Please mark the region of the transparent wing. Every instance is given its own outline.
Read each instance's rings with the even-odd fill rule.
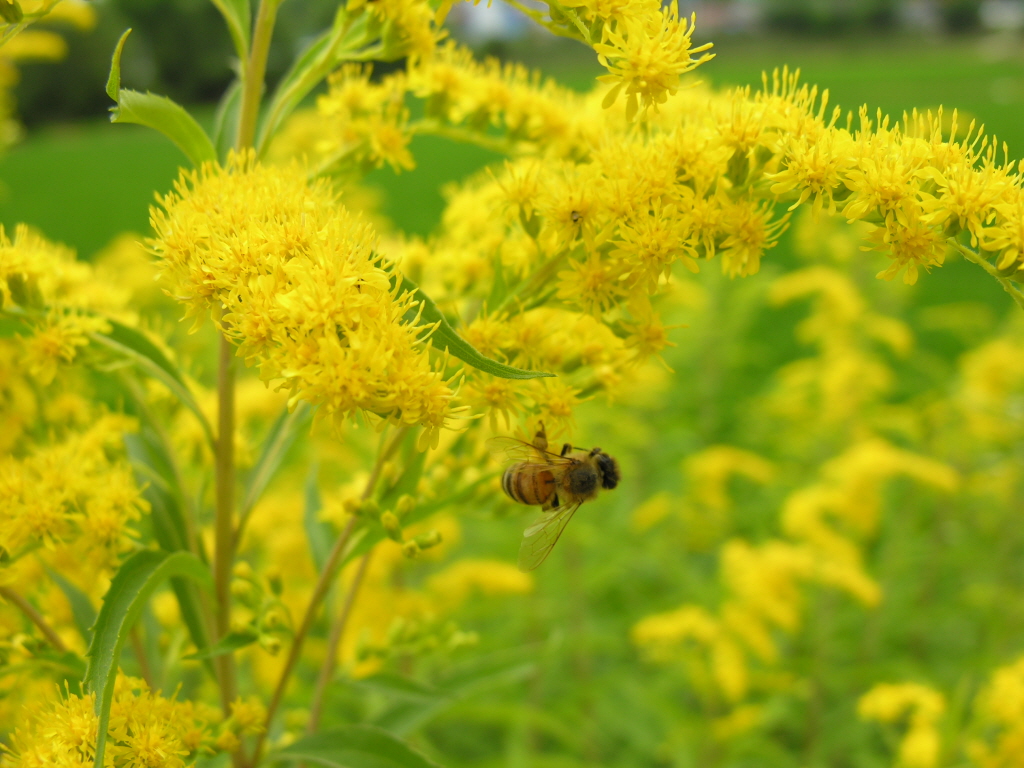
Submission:
[[[513,437],[495,437],[487,441],[488,447],[493,454],[517,462],[542,463],[573,463],[570,459],[548,451],[542,451],[530,443]]]
[[[582,502],[577,502],[554,508],[547,511],[524,531],[523,539],[520,547],[518,559],[518,566],[521,571],[530,571],[542,564],[558,540],[569,521]]]

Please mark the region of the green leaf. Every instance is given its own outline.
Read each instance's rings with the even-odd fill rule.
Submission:
[[[46,567],[47,573],[62,591],[69,602],[74,622],[84,640],[89,643],[91,639],[91,631],[96,619],[96,612],[86,594],[80,590],[56,571]]]
[[[242,516],[246,516],[255,505],[285,458],[289,449],[300,430],[309,423],[311,410],[307,403],[301,402],[293,411],[283,410],[264,440],[261,454],[248,479],[248,483],[241,510]]]
[[[249,51],[251,20],[251,13],[249,0],[211,0],[225,19],[236,53],[241,61],[246,61]]]
[[[433,702],[447,697],[446,693],[435,688],[403,676],[391,673],[383,672],[368,677],[350,681],[349,685],[361,689],[375,692],[396,699],[418,702]]]
[[[95,623],[93,637],[87,652],[88,664],[83,681],[84,690],[96,695],[96,711],[99,718],[95,765],[102,766],[115,680],[122,648],[132,626],[155,588],[164,580],[173,576],[186,577],[212,588],[212,579],[208,569],[192,554],[184,552],[169,553],[160,551],[142,550],[129,557],[121,566],[112,580]]]
[[[169,552],[190,549],[187,516],[187,504],[170,448],[152,417],[136,382],[123,379],[125,394],[135,406],[135,415],[142,423],[138,433],[125,436],[126,449],[139,483],[144,485],[143,495],[150,505],[150,518],[154,537],[161,548]],[[180,612],[193,642],[198,649],[205,649],[209,643],[198,590],[195,584],[185,579],[175,577],[169,580],[178,602]],[[206,661],[207,670],[213,675],[214,671],[212,664]]]
[[[111,67],[106,86],[106,92],[113,101],[118,101],[118,94],[120,90],[120,61],[125,43],[132,29],[128,28],[122,35],[115,47]]]
[[[31,329],[25,318],[4,313],[0,315],[0,338],[9,338],[19,334],[31,333]]]
[[[118,105],[112,109],[111,122],[137,124],[153,128],[166,136],[182,151],[193,165],[198,168],[205,162],[216,162],[216,152],[210,139],[195,119],[181,106],[167,97],[125,89],[121,89],[118,94]]]
[[[437,768],[437,764],[431,761],[385,731],[369,726],[346,726],[306,737],[267,757],[268,762],[290,762],[307,761],[334,768]]]
[[[143,493],[151,508],[150,515],[153,525],[154,537],[161,548],[167,551],[187,551],[187,539],[183,531],[179,529],[178,522],[183,520],[180,503],[176,496],[150,481]],[[182,618],[197,649],[206,649],[209,644],[209,638],[203,618],[200,597],[197,587],[187,579],[172,577],[170,583],[176,598]],[[213,666],[209,665],[209,671],[213,674]]]
[[[322,506],[318,483],[318,466],[314,465],[307,476],[305,487],[305,498],[303,523],[310,549],[317,573],[321,573],[327,560],[332,544],[333,535],[331,526],[319,519],[318,514]]]
[[[167,551],[189,550],[187,526],[175,477],[151,428],[144,422],[138,433],[125,435],[125,443],[127,454],[135,472],[137,482],[143,489],[143,496],[150,505],[150,516],[154,537],[161,548]]]
[[[313,40],[297,58],[278,84],[269,102],[265,119],[260,129],[256,145],[259,156],[263,157],[280,126],[309,93],[332,71],[344,60],[345,54],[358,50],[376,35],[370,28],[373,14],[357,12],[356,19],[351,19],[345,5],[341,3],[331,27]]]
[[[401,688],[393,686],[390,692],[398,701],[376,718],[375,724],[399,736],[407,735],[458,702],[482,691],[491,691],[499,687],[514,684],[534,673],[536,666],[534,658],[538,651],[537,646],[527,646],[484,656],[460,667],[439,682],[432,697],[422,696],[417,699],[410,695],[400,695]]]
[[[114,51],[106,89],[107,93],[117,104],[111,111],[111,122],[138,124],[153,128],[166,136],[183,151],[196,168],[204,162],[216,162],[216,154],[213,144],[196,120],[180,105],[166,97],[120,88],[120,60],[126,40],[131,28],[122,35]],[[225,0],[225,2],[236,2],[239,0]]]
[[[487,307],[491,309],[501,306],[508,293],[508,285],[505,276],[505,272],[500,252],[494,253],[494,279],[491,291],[487,301]]]
[[[140,332],[122,324],[108,319],[112,329],[109,333],[94,333],[89,335],[92,340],[124,356],[149,375],[161,381],[180,401],[196,415],[211,447],[215,449],[215,440],[212,429],[187,386],[180,372],[167,358],[160,349]]]
[[[416,451],[404,462],[405,468],[398,479],[381,497],[379,502],[382,508],[387,509],[396,502],[404,494],[414,495],[422,475],[427,455],[425,451]]]
[[[489,691],[495,688],[516,683],[533,674],[536,669],[536,658],[541,646],[529,645],[488,654],[471,660],[452,669],[439,683],[440,688],[455,697],[466,697],[482,691]]]
[[[435,304],[417,285],[407,278],[401,277],[401,293],[413,293],[416,300],[422,303],[420,321],[423,325],[438,324],[430,337],[431,344],[440,349],[446,349],[454,356],[473,367],[497,377],[509,379],[531,379],[541,377],[554,377],[552,373],[522,370],[488,358],[459,336]],[[416,312],[410,311],[407,319],[414,317]]]
[[[213,144],[219,158],[224,159],[233,147],[237,132],[239,116],[242,99],[242,91],[241,80],[235,79],[222,97],[217,109],[214,122]]]
[[[449,497],[424,504],[418,504],[403,521],[403,526],[408,526],[421,521],[433,514],[449,506],[458,504],[472,497],[477,489],[492,481],[492,477],[485,476],[455,492]],[[364,554],[386,537],[383,527],[378,523],[360,529],[366,532],[362,539],[352,545],[345,557],[345,564]],[[389,491],[384,498],[391,499],[392,495]],[[393,497],[397,499],[397,494]]]
[[[231,632],[213,645],[205,649],[183,657],[186,660],[203,660],[229,654],[235,651],[248,646],[256,642],[259,636],[256,632],[246,631],[244,632]]]

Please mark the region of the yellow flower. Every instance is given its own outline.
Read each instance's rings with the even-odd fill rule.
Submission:
[[[463,603],[472,592],[477,591],[487,597],[502,595],[523,594],[532,591],[534,584],[533,577],[508,563],[488,560],[463,559],[455,562],[430,578],[428,588],[451,609]]]
[[[622,267],[621,263],[600,257],[597,253],[592,253],[584,260],[569,259],[569,269],[559,272],[558,297],[581,308],[586,312],[600,314],[611,308],[619,298],[625,295],[625,289],[620,279],[622,275]]]
[[[712,54],[694,57],[710,48],[710,43],[694,48],[691,41],[696,16],[679,18],[678,0],[663,7],[653,3],[647,3],[603,25],[601,42],[593,46],[601,63],[610,73],[597,79],[614,84],[603,100],[604,107],[610,107],[624,90],[626,98],[626,119],[630,123],[640,110],[641,120],[646,118],[647,110],[662,103],[680,87],[680,77],[711,58]]]
[[[210,726],[217,716],[208,708],[188,702],[179,702],[151,692],[143,680],[118,675],[111,707],[105,763],[113,768],[182,768],[187,757],[191,763],[200,752],[216,748]],[[82,696],[69,693],[50,701],[36,702],[34,709],[24,713],[22,721],[25,725],[14,733],[4,764],[19,768],[35,768],[45,766],[64,768],[91,766],[94,761],[98,724],[93,694]]]
[[[324,414],[339,420],[362,410],[405,424],[422,424],[433,434],[447,423],[453,392],[444,377],[445,359],[434,360],[423,338],[431,330],[418,325],[411,294],[400,295],[370,227],[338,205],[324,182],[308,185],[302,169],[260,166],[251,155],[232,155],[225,167],[207,165],[199,172],[183,172],[173,191],[150,212],[156,237],[149,242],[172,294],[187,305],[187,314],[200,316],[208,310],[220,315],[217,321],[225,334],[238,344],[238,355],[259,366],[262,378],[288,391],[293,402],[301,398],[322,406]]]
[[[47,314],[46,319],[36,324],[32,335],[26,339],[24,360],[31,374],[44,386],[50,384],[56,375],[60,363],[69,363],[73,361],[79,349],[89,344],[89,333],[101,333],[110,331],[110,324],[103,318],[71,313],[64,314],[52,311]]]
[[[741,200],[725,209],[723,217],[723,228],[726,236],[720,247],[723,272],[731,277],[752,275],[758,272],[760,267],[760,259],[764,252],[777,244],[779,237],[788,225],[788,213],[776,221],[772,221],[772,209],[768,204],[757,205],[745,200]]]
[[[945,698],[937,691],[924,685],[913,683],[896,684],[877,684],[858,700],[858,714],[862,720],[875,720],[885,723],[893,723],[907,716],[909,727],[900,745],[897,764],[903,768],[933,768],[937,765],[941,749],[941,738],[935,723],[945,711]]]
[[[868,234],[875,250],[887,252],[893,261],[889,268],[878,273],[878,277],[891,281],[905,267],[904,283],[912,285],[918,280],[918,267],[928,270],[933,266],[942,264],[948,247],[943,231],[926,223],[919,205],[909,201],[887,215],[884,225],[876,228]]]

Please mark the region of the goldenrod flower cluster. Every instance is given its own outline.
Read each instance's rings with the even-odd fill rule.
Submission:
[[[961,136],[956,116],[944,132],[942,114],[910,114],[898,125],[861,110],[857,118],[827,108],[827,95],[798,82],[796,73],[776,72],[760,90],[711,91],[694,84],[682,89],[678,76],[704,59],[691,57],[688,23],[671,8],[630,2],[610,9],[583,4],[557,22],[596,47],[615,85],[582,97],[569,94],[516,66],[475,63],[467,52],[450,45],[402,73],[371,82],[364,68],[339,69],[315,116],[302,115],[300,133],[319,137],[315,142],[283,140],[277,155],[302,154],[318,167],[341,174],[386,162],[409,168],[408,142],[415,133],[432,132],[482,144],[510,155],[504,170],[472,180],[453,193],[439,233],[425,243],[409,242],[393,253],[435,300],[469,325],[487,321],[489,338],[516,336],[514,324],[541,304],[600,321],[615,338],[605,343],[589,328],[593,345],[609,350],[597,365],[561,363],[579,393],[613,388],[633,360],[659,354],[670,342],[652,297],[665,291],[675,262],[695,271],[702,261],[719,257],[725,275],[752,275],[788,223],[789,213],[802,204],[864,224],[866,248],[885,252],[892,261],[878,276],[916,282],[919,270],[939,265],[961,231],[1008,275],[1016,257],[1011,210],[1019,176],[1011,164],[998,161],[993,142],[971,127]],[[782,303],[809,291],[848,292],[839,279],[813,271],[776,291]],[[907,335],[897,324],[853,308],[868,337],[905,350]],[[509,419],[522,405],[507,392],[481,391],[470,375],[471,401]],[[851,377],[866,373],[870,387],[885,387],[869,358],[833,375]],[[491,352],[516,365],[526,363],[506,341]],[[405,106],[406,93],[423,101],[423,118],[412,119]],[[614,106],[620,90],[627,95],[625,111]],[[568,358],[587,342],[578,333]],[[549,320],[564,327],[570,317]]]
[[[786,70],[765,78],[762,89],[715,92],[685,78],[710,55],[692,43],[693,21],[655,0],[573,0],[527,11],[544,25],[589,44],[608,73],[593,93],[576,95],[517,65],[482,62],[443,38],[436,12],[419,0],[352,1],[337,16],[354,48],[334,51],[335,71],[315,109],[294,119],[267,154],[264,143],[182,174],[152,210],[148,244],[165,291],[200,325],[207,316],[262,381],[240,383],[239,429],[217,440],[192,410],[214,418],[214,395],[187,384],[175,397],[125,383],[139,421],[91,405],[76,390],[74,362],[93,361],[90,343],[133,315],[123,310],[130,294],[96,279],[97,272],[23,227],[0,237],[0,309],[17,334],[0,340],[0,414],[13,426],[0,437],[0,585],[11,599],[0,612],[1,659],[35,660],[39,647],[79,650],[68,601],[48,579],[58,570],[94,604],[119,558],[147,539],[143,492],[121,455],[125,435],[141,423],[145,438],[185,467],[142,468],[196,520],[192,554],[213,562],[220,604],[213,641],[251,637],[253,647],[216,657],[224,713],[159,695],[139,680],[120,678],[110,721],[109,765],[179,765],[219,751],[245,757],[241,736],[272,732],[292,739],[306,713],[284,700],[294,660],[327,663],[321,694],[336,663],[353,678],[460,650],[478,639],[458,623],[460,607],[474,595],[513,597],[531,592],[535,580],[489,555],[446,560],[460,541],[461,523],[446,508],[498,493],[483,454],[484,429],[451,430],[454,414],[468,409],[495,433],[544,422],[552,441],[571,431],[580,403],[599,393],[615,399],[655,379],[646,364],[672,347],[667,313],[684,305],[697,316],[711,303],[690,275],[717,257],[725,278],[752,276],[793,220],[798,244],[825,243],[835,263],[865,258],[858,247],[887,255],[878,277],[912,283],[956,249],[1008,285],[1024,268],[1024,210],[1020,172],[979,129],[944,126],[943,115],[910,113],[901,122],[828,108],[828,98]],[[717,583],[707,595],[681,594],[632,625],[632,641],[649,661],[682,668],[719,742],[756,730],[771,716],[768,697],[807,690],[790,665],[814,595],[873,610],[887,595],[865,554],[887,513],[886,494],[899,479],[906,494],[1014,498],[1019,472],[1008,450],[1024,436],[1017,396],[1024,386],[1023,346],[1013,330],[963,357],[958,385],[921,411],[889,404],[895,365],[914,351],[909,324],[874,309],[847,269],[818,264],[779,277],[764,293],[771,307],[811,302],[797,336],[812,352],[781,367],[749,419],[749,445],[708,438],[681,465],[682,493],[659,493],[636,510],[634,531],[656,534],[682,519],[684,552],[717,552]],[[441,225],[429,238],[384,237],[342,203],[325,174],[347,182],[374,167],[413,168],[412,139],[435,134],[501,151],[507,162],[449,189]],[[63,699],[39,704],[12,741],[9,762],[16,766],[88,764],[96,743],[95,701],[66,691]],[[292,433],[261,454],[245,442],[251,426],[280,407],[267,385],[329,419],[346,444],[307,449],[328,461],[332,487],[319,515],[315,472],[305,479],[283,458]],[[934,768],[942,754],[943,695],[920,684],[877,685],[860,698],[861,718],[909,724],[896,758],[904,768]],[[998,670],[976,707],[989,730],[969,748],[983,768],[1008,766],[1021,742],[1020,663]],[[443,328],[433,305],[461,338],[489,360],[554,377],[513,380],[456,364],[429,339]],[[176,664],[187,640],[168,592],[156,611],[165,631],[150,635]],[[367,446],[347,426],[357,413],[382,429],[377,462],[360,472]],[[759,524],[740,527],[735,510],[742,485],[766,511]],[[215,526],[204,528],[211,445],[218,461]],[[234,467],[252,465],[243,508],[231,503]],[[402,58],[405,70],[376,80],[365,60]],[[828,230],[827,216],[854,222],[857,244]],[[277,690],[269,706],[234,696],[241,689]],[[276,471],[279,458],[287,481],[258,498]],[[2,684],[11,690],[29,677],[5,669]],[[166,442],[149,410],[173,422]],[[326,602],[327,641],[319,636],[320,599]],[[1002,452],[989,465],[974,459],[980,449]],[[416,281],[433,304],[407,287]]]
[[[882,683],[875,686],[860,698],[857,708],[858,714],[862,719],[890,723],[906,719],[908,728],[899,745],[897,763],[902,768],[934,768],[938,763],[941,752],[941,737],[936,723],[944,713],[946,705],[943,695],[929,687],[915,683],[887,684]]]
[[[987,684],[979,692],[974,704],[975,713],[988,732],[985,738],[973,738],[967,747],[967,751],[972,760],[982,768],[1015,768],[1021,765],[1024,740],[1024,659],[1018,659],[995,670]]]
[[[131,473],[125,463],[109,460],[106,453],[119,447],[125,432],[132,429],[132,421],[118,414],[98,418],[85,432],[71,434],[64,441],[48,446],[39,446],[23,459],[0,457],[0,546],[12,559],[40,546],[49,549],[72,544],[84,568],[86,562],[101,570],[114,565],[119,555],[130,543],[131,532],[129,525],[147,508]],[[5,569],[0,568],[0,580]]]
[[[232,718],[224,721],[216,709],[197,702],[176,700],[152,691],[143,680],[120,675],[117,679],[109,722],[107,749],[104,764],[119,768],[135,768],[139,766],[161,766],[165,768],[180,768],[194,763],[196,758],[235,749],[239,734],[257,731],[263,708],[240,700],[234,705]],[[14,732],[4,763],[19,768],[68,768],[92,765],[95,755],[98,724],[94,696],[69,693],[64,697],[47,702],[36,702],[24,727]]]
[[[452,390],[444,376],[444,359],[434,362],[423,337],[431,330],[418,324],[413,294],[401,294],[369,226],[345,210],[323,182],[309,184],[299,167],[282,168],[259,165],[250,155],[233,155],[225,166],[206,166],[198,172],[183,172],[175,188],[151,213],[155,236],[149,243],[172,295],[186,305],[186,314],[200,318],[212,311],[220,328],[238,347],[237,355],[259,368],[262,379],[287,391],[293,404],[301,399],[322,407],[322,413],[340,420],[360,410],[403,424],[418,424],[435,431],[445,425],[451,409]]]
[[[108,330],[110,325],[94,311],[124,319],[132,318],[122,309],[128,298],[127,291],[97,278],[90,265],[76,261],[74,253],[65,247],[50,242],[22,224],[16,228],[13,242],[0,228],[0,310],[18,313],[32,333],[24,333],[24,360],[34,379],[44,386],[52,382],[60,365],[72,362],[81,348],[88,345],[88,334]]]
[[[691,605],[643,619],[633,629],[633,639],[651,658],[663,662],[673,660],[689,640],[707,649],[713,687],[730,703],[741,702],[750,692],[750,665],[756,661],[771,667],[779,662],[779,647],[772,634],[778,630],[791,635],[799,629],[803,607],[802,584],[816,583],[843,590],[870,608],[882,598],[879,586],[864,570],[860,553],[861,542],[877,529],[883,480],[901,473],[950,492],[957,487],[957,473],[937,461],[899,450],[879,439],[860,443],[821,467],[822,482],[790,492],[782,507],[780,523],[789,540],[772,539],[757,545],[737,538],[724,542],[720,554],[720,577],[726,596],[716,616],[700,606]],[[718,446],[696,460],[715,462],[718,477],[755,472],[752,478],[764,483],[770,476],[767,462],[745,451]],[[714,483],[713,506],[724,511],[730,504],[720,484]],[[692,492],[699,497],[708,493],[699,486]]]

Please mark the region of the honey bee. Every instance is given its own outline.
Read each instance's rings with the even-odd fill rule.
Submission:
[[[545,429],[542,421],[532,443],[512,438],[496,438],[491,441],[493,447],[504,451],[507,456],[518,461],[505,469],[502,479],[502,489],[515,502],[542,507],[543,514],[525,530],[519,552],[518,565],[521,571],[534,570],[545,560],[573,515],[583,502],[596,498],[600,488],[614,489],[621,478],[617,461],[597,447],[589,450],[563,444],[560,454],[549,452]]]

